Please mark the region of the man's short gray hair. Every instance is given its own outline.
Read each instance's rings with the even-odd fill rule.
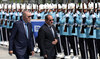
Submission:
[[[30,12],[28,10],[24,10],[22,13],[23,16],[26,16],[26,12]]]

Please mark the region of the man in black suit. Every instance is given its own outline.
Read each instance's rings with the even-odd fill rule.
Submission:
[[[32,26],[30,22],[31,18],[31,13],[28,11],[23,11],[23,19],[15,22],[13,25],[13,26],[10,39],[9,42],[9,54],[13,54],[14,53],[16,55],[17,59],[29,59],[29,55],[34,55],[34,48],[33,37]]]
[[[47,15],[45,18],[45,23],[39,30],[38,34],[38,38],[40,42],[39,45],[40,43],[40,47],[44,57],[44,59],[56,59],[56,45],[58,42],[58,38],[56,30],[54,26],[53,25],[53,17],[51,15]]]

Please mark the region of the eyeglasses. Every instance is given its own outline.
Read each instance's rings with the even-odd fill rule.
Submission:
[[[53,21],[55,19],[51,19],[48,21]]]
[[[33,16],[27,16],[29,18]]]

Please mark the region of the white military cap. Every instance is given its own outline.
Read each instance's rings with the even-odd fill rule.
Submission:
[[[1,3],[0,5],[0,9],[4,8],[3,7]]]
[[[43,9],[43,4],[40,4],[39,7],[40,10]]]
[[[58,9],[61,9],[62,8],[60,4],[58,4]]]
[[[50,5],[50,9],[53,9],[53,7],[51,3]]]
[[[95,8],[97,8],[97,3],[95,3]]]
[[[46,9],[48,9],[49,4],[48,6],[48,4],[44,4],[46,5],[45,8]]]
[[[79,4],[77,2],[76,7],[77,8],[79,8]]]
[[[54,8],[57,9],[57,4],[54,4]]]
[[[89,4],[89,9],[94,9],[94,3],[92,2],[90,3]],[[95,3],[95,8],[97,8],[97,3]]]
[[[87,9],[87,6],[85,2],[84,5],[84,9]]]
[[[80,9],[83,9],[83,4],[84,4],[84,9],[87,9],[87,7],[86,3],[85,3],[81,3],[80,5]]]
[[[0,5],[0,9],[2,9],[1,3]]]
[[[29,8],[26,9],[32,9],[32,5],[30,4],[28,4]]]
[[[98,4],[100,9],[100,2]]]
[[[16,9],[16,5],[15,2],[12,6],[12,9]]]
[[[11,9],[11,4],[9,4],[8,7],[8,9]]]
[[[36,9],[36,4],[33,4],[33,9]]]
[[[66,8],[70,9],[70,3],[66,4],[69,6]]]
[[[4,4],[1,4],[1,5],[3,9]]]
[[[21,8],[22,9],[24,10],[25,8],[25,4],[23,4]]]
[[[44,4],[43,7],[43,9],[46,9],[46,4]]]
[[[75,8],[75,4],[74,3],[70,3],[68,7],[70,8],[68,9],[74,9]]]
[[[5,4],[4,7],[4,9],[7,9],[7,4]]]
[[[67,8],[67,4],[62,4],[62,9],[66,9]]]
[[[43,8],[44,9],[46,9],[46,5],[44,3]]]
[[[47,9],[51,9],[51,5],[49,4],[47,4]]]
[[[93,9],[94,7],[94,6],[93,2],[92,2],[88,4],[89,9]]]
[[[20,9],[20,5],[21,4],[17,3],[17,9]]]

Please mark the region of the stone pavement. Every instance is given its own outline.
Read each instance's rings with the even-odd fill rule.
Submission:
[[[8,54],[8,47],[7,46],[2,46],[0,45],[0,59],[16,59],[16,58],[14,54],[12,56]],[[40,57],[39,53],[35,53],[35,55],[34,56],[30,56],[30,59],[43,59],[43,57]],[[61,59],[61,58],[56,58],[56,59]],[[81,59],[80,57],[78,58]],[[88,59],[90,59],[89,57]],[[72,56],[74,56],[72,55]],[[74,58],[72,57],[72,58]],[[80,55],[79,55],[80,56]]]
[[[8,47],[4,46],[1,46],[0,44],[0,59],[16,59],[16,58],[14,54],[11,56],[8,54]],[[35,55],[34,56],[30,56],[30,59],[43,59],[43,57],[41,57],[40,58],[39,53],[35,53]]]
[[[1,46],[0,44],[0,59],[16,59],[16,58],[14,54],[12,56],[8,54],[8,47],[6,46]],[[30,56],[30,59],[43,59],[43,57],[41,57],[40,58],[39,53],[35,53],[35,55],[34,56]],[[59,59],[58,57],[57,59]]]

